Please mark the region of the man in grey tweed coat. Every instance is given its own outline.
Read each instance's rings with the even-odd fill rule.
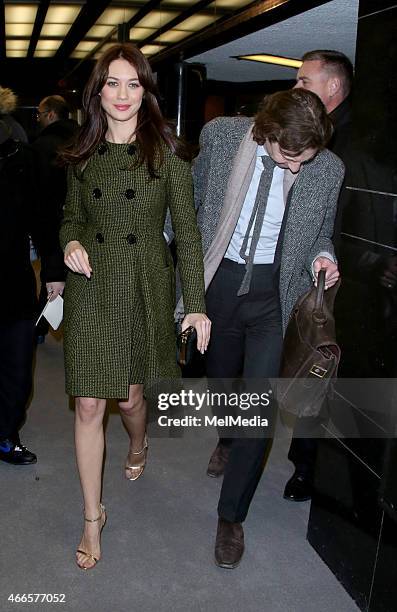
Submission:
[[[338,195],[344,174],[343,163],[325,147],[332,133],[332,127],[320,99],[311,92],[296,89],[277,93],[267,97],[254,123],[248,118],[218,118],[205,125],[201,135],[201,149],[194,166],[195,193],[199,224],[203,237],[207,313],[212,322],[212,335],[206,360],[207,376],[211,378],[266,378],[278,377],[283,336],[292,308],[298,297],[311,287],[320,268],[326,268],[326,289],[334,284],[339,276],[331,239]],[[210,460],[207,474],[214,477],[224,475],[218,510],[219,519],[215,548],[215,560],[220,567],[233,568],[240,562],[244,549],[243,523],[259,480],[269,439],[264,438],[221,438]]]

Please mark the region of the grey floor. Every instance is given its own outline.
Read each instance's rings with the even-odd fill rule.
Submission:
[[[355,612],[357,607],[305,539],[310,503],[290,504],[282,499],[283,486],[292,469],[286,458],[289,441],[277,439],[245,524],[246,552],[240,567],[232,571],[217,568],[213,561],[213,546],[216,524],[216,507],[220,483],[204,475],[208,458],[214,444],[210,438],[151,439],[147,467],[143,477],[134,483],[123,479],[122,465],[127,451],[127,439],[117,414],[110,414],[107,430],[107,455],[104,478],[104,499],[108,512],[108,521],[102,536],[102,560],[92,572],[82,572],[74,563],[74,553],[82,527],[82,507],[73,449],[73,413],[63,390],[62,345],[52,337],[37,350],[34,394],[23,433],[23,441],[39,455],[37,466],[14,467],[0,462],[1,493],[0,590],[0,611],[62,609],[67,611],[128,612],[175,611]],[[65,603],[16,604],[8,601],[10,593],[65,593]]]

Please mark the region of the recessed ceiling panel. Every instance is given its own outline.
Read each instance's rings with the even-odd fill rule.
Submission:
[[[93,50],[97,44],[97,42],[95,41],[82,41],[76,46],[75,51],[82,51],[86,53],[87,53]]]
[[[134,27],[130,29],[130,37],[131,41],[137,40],[143,40],[151,35],[155,32],[156,32],[156,29],[148,28]]]
[[[18,50],[27,51],[29,47],[29,40],[8,40],[6,41],[6,45],[7,55],[9,50]]]
[[[36,50],[34,53],[34,57],[37,58],[49,58],[54,56],[56,51],[57,50],[40,50],[36,49]]]
[[[82,59],[87,55],[87,52],[85,51],[78,51],[74,50],[71,54],[72,59],[73,58]]]
[[[9,50],[11,51],[7,51],[7,57],[10,58],[22,58],[26,57],[27,53],[27,51],[19,50]]]
[[[163,50],[165,48],[164,47],[157,45],[149,45],[142,46],[141,50],[144,55],[149,56],[153,55]]]
[[[112,8],[107,8],[101,15],[97,21],[95,25],[116,25],[127,22],[137,13],[138,9]]]
[[[49,40],[39,39],[37,43],[36,50],[42,51],[47,50],[55,51],[58,49],[62,42],[62,40]]]
[[[34,23],[36,17],[37,9],[37,5],[22,4],[14,5],[6,4],[4,8],[5,10],[5,20],[6,24],[11,23]]]
[[[65,23],[72,24],[75,20],[80,12],[81,8],[81,5],[51,5],[48,9],[46,14],[45,23],[58,23],[60,24]]]
[[[197,15],[192,16],[187,19],[178,25],[178,30],[193,31],[197,31],[204,28],[209,25],[215,22],[221,15],[215,15],[211,16],[207,15],[201,15],[197,14]]]
[[[87,33],[86,37],[89,38],[91,37],[96,38],[103,38],[109,34],[114,28],[116,26],[110,25],[95,25],[91,27],[91,28]]]
[[[167,23],[176,17],[181,13],[179,12],[174,12],[157,10],[153,10],[141,20],[136,24],[140,27],[144,27],[156,29],[159,29],[166,25]]]
[[[191,31],[184,31],[176,29],[172,29],[160,35],[155,41],[167,43],[176,43],[191,35]]]
[[[6,37],[15,36],[31,36],[33,29],[34,23],[21,23],[19,24],[11,23],[6,25]]]
[[[59,23],[45,23],[41,30],[40,36],[44,37],[51,37],[58,36],[65,37],[68,32],[72,24],[67,23],[63,24]]]
[[[216,0],[207,6],[208,8],[219,9],[228,9],[231,11],[235,11],[240,8],[252,3],[254,0]]]
[[[172,8],[175,4],[175,8],[182,9],[182,10],[191,6],[192,6],[197,3],[198,0],[166,0],[165,4],[167,4],[167,6],[172,6]]]

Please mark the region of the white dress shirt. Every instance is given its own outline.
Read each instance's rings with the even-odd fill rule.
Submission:
[[[278,238],[284,213],[284,201],[283,188],[284,170],[276,165],[274,170],[263,223],[254,258],[254,264],[269,264],[273,263]],[[255,169],[245,198],[241,212],[232,237],[226,252],[225,257],[239,263],[245,264],[245,261],[241,258],[239,254],[247,229],[256,197],[261,176],[263,169],[263,163],[261,157],[268,154],[264,146],[258,145],[257,148]],[[246,252],[248,255],[254,226],[253,223],[251,230]]]

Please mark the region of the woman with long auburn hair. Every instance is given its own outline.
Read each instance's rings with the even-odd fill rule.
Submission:
[[[117,398],[122,419],[129,436],[129,448],[125,465],[125,477],[130,480],[138,479],[144,470],[147,454],[145,384],[152,379],[178,377],[173,316],[175,295],[173,261],[162,232],[168,206],[171,213],[186,313],[181,330],[191,325],[197,330],[197,348],[204,353],[209,342],[210,322],[205,313],[202,249],[194,211],[190,165],[186,158],[186,151],[162,115],[158,105],[155,82],[147,58],[135,47],[129,43],[114,45],[103,54],[96,64],[83,94],[84,121],[76,143],[64,151],[63,158],[68,164],[68,194],[61,233],[65,262],[70,270],[66,281],[64,341],[67,394],[75,396],[75,437],[77,462],[84,499],[84,531],[77,553],[77,563],[81,569],[92,569],[100,558],[100,534],[106,520],[106,511],[101,502],[101,480],[104,450],[103,420],[107,398]]]

